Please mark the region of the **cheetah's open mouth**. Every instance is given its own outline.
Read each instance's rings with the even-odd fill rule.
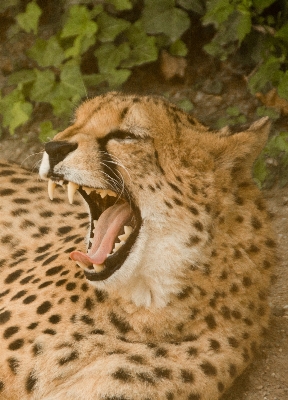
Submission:
[[[121,195],[108,189],[97,189],[78,185],[72,182],[59,181],[56,177],[52,177],[48,182],[48,191],[50,199],[53,199],[53,194],[56,184],[67,184],[68,188],[68,198],[70,203],[73,204],[73,196],[77,189],[89,206],[91,219],[90,238],[87,254],[76,250],[69,255],[84,271],[85,275],[88,280],[95,281],[105,280],[121,267],[129,254],[139,232],[141,224],[141,218],[139,209],[129,200],[122,194]]]

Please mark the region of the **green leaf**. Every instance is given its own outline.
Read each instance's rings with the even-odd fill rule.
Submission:
[[[39,138],[42,142],[46,142],[50,140],[54,137],[57,132],[57,131],[53,129],[53,125],[52,122],[47,120],[48,121],[42,121],[44,122],[40,123],[40,132],[38,136]]]
[[[158,57],[158,50],[156,44],[156,38],[148,36],[143,30],[143,26],[141,21],[137,21],[136,23],[131,26],[127,32],[127,36],[131,49],[129,57],[121,63],[121,67],[129,68],[146,63],[156,61]]]
[[[181,100],[177,102],[177,106],[184,110],[185,112],[189,112],[193,110],[194,106],[191,102],[191,101],[187,99],[182,99],[184,100]]]
[[[33,59],[42,67],[55,66],[59,66],[65,58],[65,54],[56,37],[53,36],[48,39],[49,40],[37,39],[34,44],[27,52],[29,56]]]
[[[108,82],[110,89],[116,89],[120,87],[123,83],[127,81],[127,80],[131,74],[131,71],[126,69],[122,69],[118,70],[114,70],[113,72],[105,74],[102,74],[104,80]]]
[[[172,55],[176,56],[180,56],[184,57],[187,55],[188,51],[186,44],[180,39],[173,43],[172,43],[169,50]]]
[[[188,0],[177,0],[177,4],[185,9],[199,14],[202,15],[205,13],[205,9],[202,1],[200,0],[192,0],[194,1]]]
[[[108,0],[109,3],[113,5],[114,5],[115,9],[119,11],[128,10],[132,9],[132,4],[130,0]]]
[[[239,116],[240,112],[239,108],[237,107],[239,106],[233,106],[235,107],[230,106],[232,107],[229,107],[226,109],[226,113],[230,116]]]
[[[288,42],[288,22],[285,24],[276,32],[274,37],[277,38],[279,38],[285,41],[286,42]]]
[[[81,35],[85,35],[91,38],[97,31],[97,24],[91,20],[91,15],[87,7],[80,5],[74,5],[69,8],[69,15],[65,23],[60,36],[62,39]]]
[[[203,25],[214,24],[214,25],[217,29],[222,23],[226,21],[235,8],[233,4],[232,4],[230,0],[207,0],[206,8],[207,8],[206,14],[204,16],[202,22],[203,20]]]
[[[264,60],[265,61],[251,77],[248,82],[249,90],[254,94],[259,91],[264,90],[268,87],[273,86],[277,86],[283,74],[283,73],[280,69],[282,61],[282,58],[277,58],[272,55]]]
[[[49,70],[40,71],[40,70],[35,69],[36,79],[32,87],[30,92],[30,96],[31,100],[38,102],[49,102],[51,97],[51,93],[54,87],[55,81],[55,76],[53,72]]]
[[[73,44],[71,47],[65,50],[65,57],[68,58],[70,57],[75,58],[79,56],[88,50],[89,48],[90,47],[94,45],[96,41],[96,36],[89,37],[81,35],[79,35],[74,39]]]
[[[26,32],[31,32],[31,31],[35,34],[37,34],[38,26],[39,19],[42,13],[42,11],[35,1],[33,1],[28,3],[26,9],[24,13],[19,13],[16,17],[17,22],[20,27]]]
[[[9,85],[22,85],[33,82],[35,80],[36,76],[35,71],[33,70],[24,69],[13,73],[9,75],[8,80]]]
[[[149,34],[159,34],[163,33],[166,35],[174,42],[179,39],[184,32],[189,28],[190,24],[190,20],[188,14],[183,10],[174,7],[174,1],[162,0],[155,2],[150,0],[146,0],[144,9],[142,15],[143,24],[145,32]]]
[[[9,7],[16,6],[18,5],[18,1],[20,0],[6,0],[5,3],[0,4],[0,12],[2,12],[6,11]]]
[[[96,86],[103,82],[106,79],[100,74],[88,74],[86,75],[82,75],[83,80],[86,87]]]
[[[80,97],[84,96],[86,93],[86,89],[83,82],[82,75],[80,70],[80,66],[75,63],[71,62],[72,63],[66,63],[63,67],[60,76],[60,82],[63,86],[66,94],[66,97],[72,97],[76,95]]]
[[[117,47],[112,43],[105,43],[100,46],[94,53],[97,59],[98,63],[98,67],[101,74],[110,72],[116,69],[120,65],[121,61],[127,59],[130,53],[130,48],[128,43],[124,43]]]
[[[127,21],[123,19],[113,17],[108,14],[104,12],[98,16],[97,21],[99,28],[98,38],[103,42],[110,42],[114,40],[119,34],[127,29],[128,29],[131,24]]]
[[[263,151],[261,154],[255,162],[253,168],[253,175],[256,181],[256,182],[260,188],[262,187],[269,174],[269,171],[266,164],[264,154],[263,156]]]
[[[279,111],[276,109],[271,107],[259,106],[261,107],[257,107],[256,113],[258,117],[262,117],[267,116],[271,119],[273,120],[277,120],[280,116],[280,111]]]
[[[253,4],[259,14],[266,8],[268,7],[275,2],[277,1],[275,0],[253,0]]]

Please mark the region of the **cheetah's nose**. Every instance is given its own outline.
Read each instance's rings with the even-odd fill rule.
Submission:
[[[64,141],[51,141],[45,145],[45,150],[49,156],[50,166],[52,168],[61,161],[63,161],[66,156],[71,152],[75,150],[78,146],[78,144],[76,143],[71,143]]]

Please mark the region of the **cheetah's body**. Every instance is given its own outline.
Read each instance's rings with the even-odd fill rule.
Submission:
[[[268,322],[267,293],[274,256],[274,243],[263,201],[250,176],[251,165],[263,145],[269,128],[264,120],[253,125],[248,131],[231,136],[211,133],[185,114],[159,99],[127,97],[115,94],[109,94],[83,104],[78,111],[75,124],[55,137],[56,142],[77,143],[78,147],[61,158],[44,156],[40,172],[44,178],[49,170],[53,178],[61,176],[80,185],[110,189],[109,182],[104,185],[100,147],[105,141],[105,151],[118,163],[115,168],[120,172],[130,200],[141,212],[141,227],[123,265],[106,280],[89,283],[83,275],[91,273],[88,266],[84,271],[69,259],[69,253],[82,248],[88,219],[79,196],[74,206],[69,206],[61,188],[56,188],[56,198],[51,202],[47,199],[45,183],[39,182],[27,172],[13,165],[1,163],[0,182],[1,265],[0,316],[1,340],[0,399],[155,400],[214,400],[219,398],[252,359]]]

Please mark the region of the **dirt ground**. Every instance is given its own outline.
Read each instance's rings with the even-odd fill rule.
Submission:
[[[202,54],[197,46],[192,47],[188,59],[188,65],[184,76],[180,78],[176,76],[168,81],[162,76],[160,64],[137,69],[123,90],[139,93],[165,94],[176,102],[189,99],[194,107],[192,113],[204,124],[215,127],[219,118],[223,117],[228,107],[237,106],[249,123],[257,119],[256,110],[260,105],[259,100],[248,92],[246,85],[246,71],[234,64],[228,62],[222,64]],[[279,259],[275,272],[277,279],[271,290],[270,302],[272,311],[270,328],[259,357],[237,381],[228,394],[222,400],[288,400],[288,394],[288,225],[288,187],[280,188],[276,184],[272,189],[264,191],[270,209],[274,216],[274,227],[277,233],[279,249]],[[0,141],[0,157],[15,161],[31,171],[36,171],[44,145],[37,141],[39,130],[39,121],[49,118],[44,109],[39,111],[36,119],[30,121],[13,136],[4,133]],[[16,57],[16,51],[9,55],[7,47],[0,44],[0,64]],[[288,130],[288,117],[281,117],[274,126],[273,131]],[[0,67],[0,86],[5,85],[6,75]],[[164,70],[173,67],[168,64],[164,66]],[[96,94],[91,91],[90,95]]]

